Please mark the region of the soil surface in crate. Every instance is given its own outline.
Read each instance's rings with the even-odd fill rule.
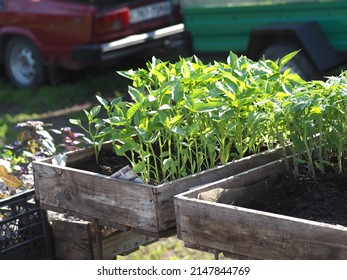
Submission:
[[[77,163],[76,162],[76,166],[67,164],[72,167],[77,167],[80,169],[101,174],[108,176],[110,176],[124,167],[131,164],[126,157],[120,157],[111,151],[107,150],[101,150],[98,158],[98,162],[96,162],[96,158],[93,156],[87,157]]]
[[[347,226],[347,174],[329,174],[318,178],[314,180],[312,178],[303,176],[296,178],[291,175],[282,174],[280,178],[279,183],[274,185],[268,192],[264,193],[263,197],[250,201],[246,204],[238,205],[247,208],[290,216],[332,224],[337,224]]]
[[[113,151],[109,150],[101,150],[98,159],[97,163],[94,156],[83,158],[83,161],[75,162],[75,165],[67,163],[69,167],[76,168],[84,170],[101,174],[106,176],[110,176],[112,175],[127,165],[131,167],[131,163],[126,157],[122,156],[117,156]],[[158,185],[158,182],[152,179],[148,184],[154,185]]]

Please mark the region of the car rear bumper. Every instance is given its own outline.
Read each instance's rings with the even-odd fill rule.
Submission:
[[[72,56],[73,60],[89,63],[104,62],[122,57],[123,56],[142,51],[142,50],[151,49],[160,46],[175,48],[185,44],[185,34],[184,23],[179,24],[145,33],[132,35],[118,40],[106,43],[75,46],[72,51]]]

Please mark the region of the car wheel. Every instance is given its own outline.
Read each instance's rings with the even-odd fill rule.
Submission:
[[[308,81],[309,80],[316,79],[320,76],[313,64],[307,56],[304,50],[302,50],[294,57],[283,67],[282,71],[284,71],[291,67],[293,73],[297,74],[303,79]],[[290,45],[282,44],[275,44],[267,47],[263,52],[259,58],[265,57],[267,59],[275,60],[280,59],[291,52],[296,51],[300,49],[300,47],[295,47]]]
[[[39,86],[44,82],[45,78],[45,71],[44,62],[42,57],[39,51],[32,41],[27,39],[18,37],[15,37],[10,40],[6,46],[5,55],[5,66],[7,75],[12,85],[18,88],[35,88]]]

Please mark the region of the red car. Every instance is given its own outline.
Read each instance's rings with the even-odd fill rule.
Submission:
[[[50,77],[54,79],[54,74],[57,66],[72,70],[76,70],[114,60],[122,56],[127,55],[147,49],[153,49],[164,45],[174,47],[185,43],[184,28],[178,3],[174,0],[0,0],[0,63],[4,65],[9,80],[15,87],[24,88],[31,88],[39,86]]]

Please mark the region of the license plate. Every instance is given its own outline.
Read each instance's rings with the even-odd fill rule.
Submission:
[[[145,21],[163,16],[170,14],[171,10],[170,2],[166,1],[149,5],[137,8],[131,9],[130,12],[130,23],[137,23]]]

